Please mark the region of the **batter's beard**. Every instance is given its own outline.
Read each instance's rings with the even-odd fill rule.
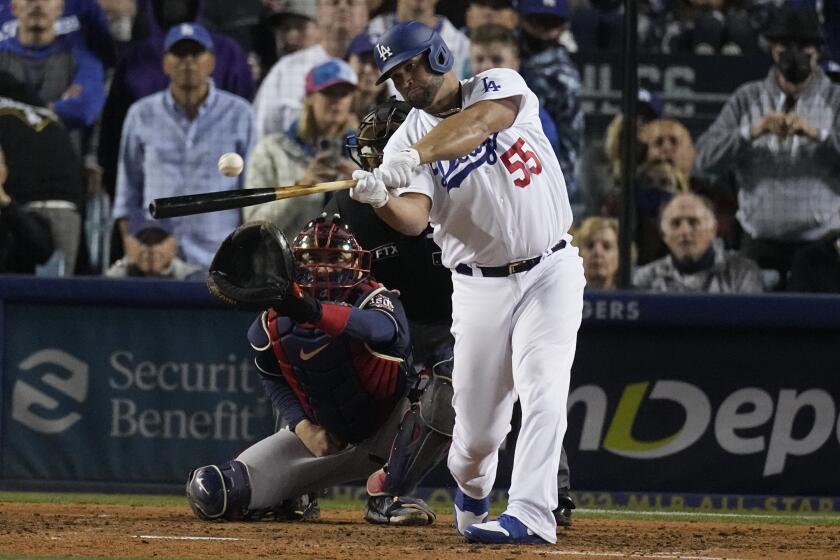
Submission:
[[[34,35],[40,35],[45,33],[48,29],[47,21],[45,17],[39,17],[37,18],[32,18],[28,23],[26,30],[30,33]]]
[[[443,84],[444,79],[443,75],[434,75],[431,79],[428,87],[424,88],[416,94],[406,96],[405,99],[412,107],[423,110],[429,107],[434,101],[439,91]]]

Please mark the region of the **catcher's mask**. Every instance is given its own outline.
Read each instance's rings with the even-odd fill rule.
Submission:
[[[318,299],[324,301],[346,301],[353,288],[367,279],[370,271],[371,257],[369,252],[362,249],[349,228],[337,213],[330,217],[325,213],[312,221],[297,235],[292,244],[293,251],[297,265],[297,283]]]
[[[364,169],[369,171],[379,166],[382,162],[383,154],[385,146],[392,135],[405,120],[412,107],[408,103],[392,98],[378,105],[363,117],[356,135],[349,138],[346,145],[351,159]]]

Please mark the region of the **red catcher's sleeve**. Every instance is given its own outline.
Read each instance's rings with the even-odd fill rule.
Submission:
[[[315,323],[316,327],[332,337],[336,337],[343,333],[349,320],[351,312],[353,308],[349,306],[324,303],[322,306],[322,318]]]

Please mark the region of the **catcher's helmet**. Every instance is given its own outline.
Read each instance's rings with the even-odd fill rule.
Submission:
[[[412,108],[407,102],[398,100],[393,97],[388,100],[376,106],[363,117],[356,134],[349,137],[346,145],[351,159],[364,169],[369,171],[378,167],[382,162],[384,148],[391,136],[404,121]]]
[[[432,28],[418,21],[406,21],[394,26],[378,40],[374,47],[374,59],[380,71],[380,76],[376,83],[380,84],[389,78],[390,72],[401,63],[419,54],[426,52],[430,68],[435,72],[441,74],[448,72],[453,66],[454,58],[451,51],[439,34]]]
[[[346,301],[354,287],[365,281],[369,277],[371,260],[370,253],[362,249],[349,228],[337,213],[330,217],[323,213],[301,230],[292,243],[292,248],[297,264],[297,283],[318,299],[324,301]]]

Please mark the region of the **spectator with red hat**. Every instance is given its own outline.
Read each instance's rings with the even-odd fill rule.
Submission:
[[[252,188],[281,185],[312,184],[349,177],[357,167],[345,154],[345,137],[357,128],[358,120],[353,111],[353,101],[358,82],[358,78],[352,68],[341,59],[334,58],[315,66],[305,75],[305,97],[300,117],[283,133],[273,133],[262,138],[256,146],[248,164],[245,187]],[[311,195],[266,203],[244,209],[245,222],[262,220],[271,222],[291,238],[315,215],[319,214],[326,200],[323,195]]]

